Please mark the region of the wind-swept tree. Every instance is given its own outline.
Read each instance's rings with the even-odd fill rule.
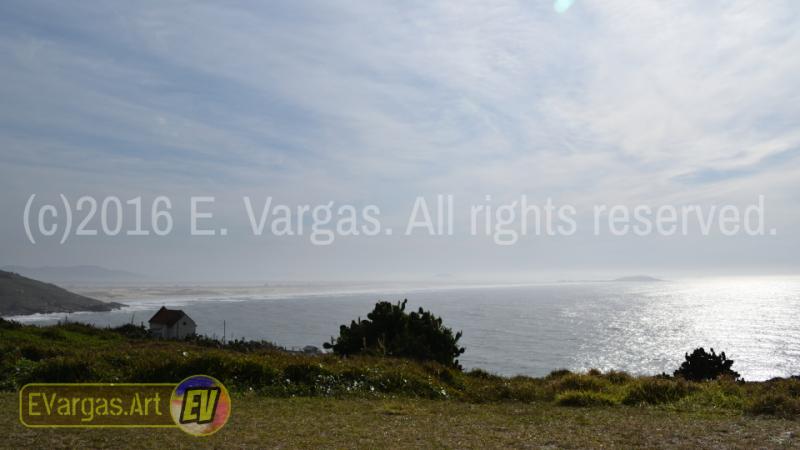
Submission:
[[[737,380],[741,375],[731,369],[734,361],[727,358],[724,351],[717,355],[712,347],[710,353],[706,352],[703,347],[695,349],[691,354],[685,353],[685,360],[678,369],[674,372],[674,376],[683,378],[692,381],[701,381],[717,379],[721,376],[729,376]]]
[[[385,301],[377,302],[373,311],[368,314],[366,320],[352,321],[349,327],[344,325],[340,326],[340,334],[338,338],[331,338],[331,343],[325,343],[324,347],[341,356],[360,354],[378,355],[408,358],[424,361],[435,361],[451,367],[461,368],[456,358],[466,350],[457,344],[462,335],[461,331],[453,334],[452,330],[444,326],[441,319],[420,308],[417,312],[405,313],[407,300],[394,304]]]

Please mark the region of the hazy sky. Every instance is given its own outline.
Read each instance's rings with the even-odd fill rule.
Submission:
[[[50,2],[6,0],[0,6],[0,264],[37,265],[95,264],[173,279],[366,279],[454,277],[533,279],[592,273],[710,274],[797,273],[800,250],[800,6],[796,1],[664,1],[600,0],[550,1],[286,2]],[[467,204],[519,198],[576,205],[579,224],[592,223],[582,214],[596,204],[746,205],[764,194],[768,227],[777,230],[776,236],[594,236],[585,227],[571,237],[528,236],[514,246],[498,246],[485,237],[399,236],[417,195],[454,194],[461,225]],[[164,194],[172,199],[175,230],[168,236],[92,236],[27,242],[22,213],[30,194],[56,201],[61,192],[73,202],[81,196],[132,198],[142,195],[147,225],[153,197]],[[260,208],[266,195],[287,205],[327,203],[380,206],[382,222],[398,230],[393,236],[345,238],[325,247],[310,245],[307,237],[253,237],[241,198],[249,194]],[[215,195],[216,222],[230,229],[228,236],[188,237],[188,197]],[[126,229],[133,219],[126,208]]]

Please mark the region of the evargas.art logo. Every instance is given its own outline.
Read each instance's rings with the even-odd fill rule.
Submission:
[[[214,433],[224,426],[231,414],[231,398],[223,384],[214,378],[206,375],[194,375],[176,385],[169,383],[31,383],[23,386],[19,392],[19,406],[20,422],[28,428],[162,428],[177,427],[190,434],[197,436],[206,436]]]
[[[184,380],[175,387],[170,400],[170,411],[173,419],[179,428],[190,434],[198,436],[206,436],[214,433],[223,427],[229,418],[231,411],[231,399],[224,385],[213,377],[202,375],[195,375]]]

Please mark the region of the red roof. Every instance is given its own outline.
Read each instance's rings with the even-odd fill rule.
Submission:
[[[186,314],[181,310],[171,310],[166,308],[162,306],[154,315],[149,321],[149,323],[154,323],[163,324],[169,326],[173,325]]]

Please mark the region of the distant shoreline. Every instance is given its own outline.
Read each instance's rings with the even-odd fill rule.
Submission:
[[[72,292],[55,285],[32,279],[12,272],[0,271],[0,316],[8,317],[47,313],[68,313],[85,311],[90,312],[99,312],[115,310],[126,306],[120,303],[102,301]]]

